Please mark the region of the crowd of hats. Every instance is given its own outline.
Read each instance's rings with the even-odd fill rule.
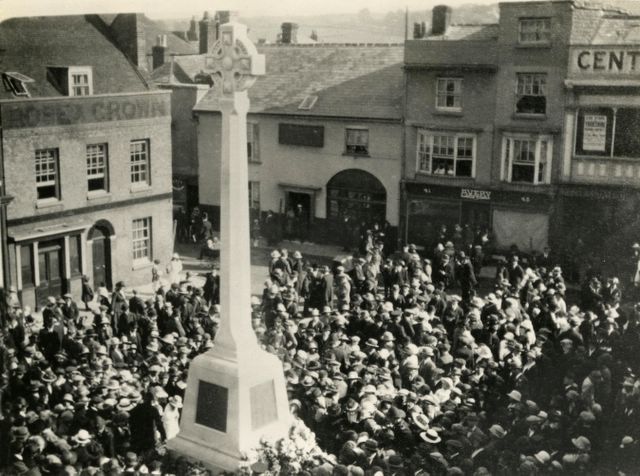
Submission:
[[[194,466],[185,460],[169,459],[164,448],[165,439],[177,435],[189,363],[195,355],[212,347],[217,323],[217,305],[205,302],[200,289],[195,289],[187,282],[160,290],[157,296],[145,302],[134,293],[124,293],[125,283],[120,281],[115,287],[127,300],[103,294],[91,313],[81,312],[69,293],[60,299],[49,298],[42,312],[42,323],[35,319],[28,307],[22,308],[13,292],[9,295],[10,311],[4,322],[0,360],[3,371],[1,391],[2,415],[0,422],[0,474],[60,475],[195,474]]]
[[[513,260],[483,299],[472,292],[466,302],[451,292],[458,284],[431,277],[430,264],[411,246],[400,255],[384,261],[379,250],[370,250],[357,264],[368,267],[366,283],[360,285],[340,266],[335,271],[307,265],[298,252],[273,275],[280,283],[268,282],[262,299],[254,298],[252,321],[261,344],[282,359],[292,411],[314,431],[322,448],[335,456],[331,461],[318,461],[313,474],[457,475],[566,474],[632,474],[638,466],[640,421],[639,338],[638,309],[622,306],[616,280],[586,281],[579,308],[568,303],[561,269],[536,268]],[[12,292],[8,299],[11,308],[3,327],[0,439],[0,474],[187,474],[192,470],[185,461],[169,461],[163,448],[166,439],[176,434],[190,359],[213,346],[220,307],[187,281],[164,289],[145,302],[119,282],[112,297],[103,295],[91,316],[81,315],[71,295],[47,301],[41,328]],[[314,285],[329,274],[341,285],[351,282],[348,299],[330,299],[317,308]],[[274,261],[289,259],[286,253],[274,253]],[[510,279],[509,268],[518,269],[518,279]]]
[[[640,462],[640,380],[636,377],[640,364],[637,353],[640,343],[639,311],[622,305],[618,279],[600,280],[608,284],[589,291],[590,275],[577,299],[583,310],[569,302],[561,268],[554,266],[548,270],[510,256],[505,261],[483,299],[473,293],[466,302],[449,290],[457,288],[455,279],[444,284],[430,274],[431,262],[438,262],[438,255],[426,262],[412,245],[377,269],[378,281],[365,292],[349,277],[353,289],[349,305],[327,305],[318,310],[303,304],[313,297],[313,285],[328,271],[314,266],[284,278],[310,280],[303,287],[289,281],[280,286],[267,281],[261,305],[255,306],[254,324],[268,349],[282,356],[292,409],[316,434],[322,448],[336,455],[334,461],[320,465],[313,474],[475,475],[554,474],[634,474]],[[388,282],[385,267],[403,266],[405,273],[394,273],[395,282]],[[377,267],[373,250],[356,262]],[[337,278],[348,273],[340,265],[334,272]],[[283,253],[272,253],[273,261],[281,260]],[[295,289],[301,289],[304,296],[295,295]],[[271,275],[281,280],[282,271]]]

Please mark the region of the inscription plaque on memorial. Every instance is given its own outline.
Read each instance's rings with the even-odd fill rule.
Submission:
[[[228,389],[224,387],[208,382],[200,380],[198,388],[197,401],[195,423],[226,433],[227,426],[228,394]]]
[[[252,429],[258,429],[278,419],[276,403],[275,389],[273,379],[250,388],[251,414]]]

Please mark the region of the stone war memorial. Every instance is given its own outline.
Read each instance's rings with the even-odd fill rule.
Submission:
[[[213,79],[222,118],[221,145],[221,237],[223,245],[220,256],[221,278],[221,322],[213,348],[193,360],[190,366],[179,435],[167,443],[172,452],[203,462],[212,472],[235,471],[245,452],[258,446],[261,439],[276,439],[286,436],[290,425],[290,417],[282,364],[277,357],[263,350],[259,345],[251,325],[250,288],[250,253],[249,212],[247,188],[248,176],[246,117],[249,107],[247,90],[265,70],[264,58],[246,36],[246,26],[234,22],[222,25],[220,38],[207,61]]]

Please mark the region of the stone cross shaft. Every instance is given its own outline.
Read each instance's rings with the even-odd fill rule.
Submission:
[[[212,352],[220,358],[233,361],[250,361],[259,348],[251,323],[251,298],[250,227],[248,189],[247,127],[246,118],[249,107],[247,90],[259,75],[264,74],[264,56],[258,54],[256,48],[246,36],[246,26],[235,23],[227,23],[221,27],[220,37],[213,49],[213,56],[208,58],[208,68],[213,72],[214,86],[221,113],[221,183],[220,212],[221,220],[220,287],[221,321]]]

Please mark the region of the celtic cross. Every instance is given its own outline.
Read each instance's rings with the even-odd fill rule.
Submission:
[[[212,71],[214,85],[221,93],[223,97],[229,97],[238,92],[245,91],[252,86],[258,76],[265,74],[265,57],[257,52],[255,45],[247,38],[247,26],[237,23],[228,23],[221,26],[219,38],[213,47],[213,52],[211,56],[206,57],[205,63],[208,70]]]

